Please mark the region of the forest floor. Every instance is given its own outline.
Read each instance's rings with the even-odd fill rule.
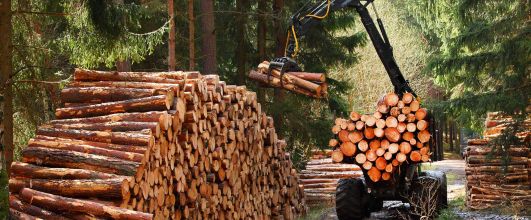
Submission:
[[[449,208],[443,211],[437,219],[446,220],[468,219],[475,220],[491,219],[494,220],[530,220],[531,216],[525,216],[517,215],[515,210],[521,210],[522,207],[508,207],[501,209],[486,211],[476,211],[468,210],[465,206],[465,164],[463,160],[457,159],[451,159],[423,165],[423,170],[437,170],[445,172],[447,176],[447,190],[448,194]],[[401,219],[400,212],[407,210],[407,204],[397,201],[385,201],[383,210],[378,212],[372,213],[370,218],[366,218],[366,220],[393,219]],[[334,207],[326,206],[321,207],[312,208],[307,216],[302,220],[336,220],[337,218]]]

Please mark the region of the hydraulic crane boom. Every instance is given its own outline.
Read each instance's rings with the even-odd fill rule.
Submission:
[[[381,19],[377,18],[378,28],[366,8],[375,0],[326,0],[316,5],[309,7],[307,6],[302,8],[292,16],[285,49],[285,57],[274,59],[271,63],[273,67],[279,67],[285,71],[300,69],[295,61],[299,48],[299,40],[310,28],[324,19],[332,12],[343,9],[355,9],[360,16],[363,24],[375,48],[377,53],[387,72],[397,94],[402,94],[408,92],[416,95],[410,87],[408,82],[404,77],[399,68],[396,62],[393,54],[393,50],[386,33]]]

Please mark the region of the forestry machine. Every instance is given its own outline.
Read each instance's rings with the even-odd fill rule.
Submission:
[[[284,57],[276,58],[270,62],[269,75],[274,67],[282,72],[301,71],[295,59],[299,50],[299,40],[311,27],[325,19],[330,13],[342,9],[353,9],[358,13],[365,28],[388,74],[396,94],[412,93],[416,98],[416,95],[401,72],[395,60],[391,46],[382,22],[374,6],[373,0],[325,0],[316,5],[307,5],[303,7],[291,17],[290,25],[288,31]],[[426,184],[420,184],[422,179],[428,178],[438,183],[437,196],[430,202],[435,204],[438,210],[447,206],[446,177],[444,173],[431,171],[421,172],[418,165],[404,163],[400,167],[400,172],[395,172],[392,181],[386,181],[372,182],[364,169],[364,178],[356,179],[341,179],[338,183],[336,191],[336,209],[339,219],[359,219],[369,215],[374,211],[378,211],[382,208],[384,200],[397,200],[411,203],[413,196],[419,197]],[[377,20],[377,26],[368,11],[369,4],[373,6]],[[434,118],[429,116],[431,134],[436,135]],[[430,144],[432,152],[436,145],[436,140],[440,137],[432,137]]]

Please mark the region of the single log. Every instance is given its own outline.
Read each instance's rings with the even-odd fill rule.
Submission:
[[[136,131],[140,131],[148,129],[152,131],[157,138],[160,134],[161,129],[158,122],[107,122],[105,123],[90,123],[68,124],[54,124],[44,125],[40,128],[53,128],[66,129],[81,130],[98,131],[117,132]]]
[[[402,101],[406,104],[410,104],[414,99],[414,97],[412,93],[404,93],[402,96]]]
[[[331,156],[334,163],[339,163],[343,161],[343,154],[340,150],[336,150],[332,152],[332,156]]]
[[[302,79],[310,81],[319,82],[323,83],[326,82],[326,78],[325,74],[320,73],[316,73],[298,72],[287,72],[286,74],[295,76]]]
[[[385,128],[386,124],[386,121],[383,119],[378,119],[376,122],[376,127],[379,128]]]
[[[139,212],[117,207],[107,206],[100,203],[77,199],[74,199],[50,194],[31,189],[23,188],[20,194],[21,200],[25,201],[37,206],[53,210],[64,211],[71,211],[91,214],[98,217],[118,219],[144,219],[146,220],[154,218],[152,214]]]
[[[330,139],[329,142],[329,147],[333,147],[337,146],[339,142],[338,141],[337,139]]]
[[[399,132],[400,133],[402,133],[406,131],[407,127],[406,123],[402,122],[400,122],[399,124],[398,122],[397,129]]]
[[[402,153],[398,153],[396,156],[397,161],[401,163],[407,160],[407,156],[406,155]]]
[[[391,179],[391,173],[387,172],[384,172],[381,177],[382,180],[386,181]]]
[[[377,106],[377,111],[383,114],[387,114],[389,111],[389,106],[386,105],[385,102],[379,102]]]
[[[186,74],[182,72],[168,72],[160,73],[138,72],[128,72],[106,71],[99,71],[76,68],[74,75],[74,81],[115,81],[138,82],[145,82],[168,83],[173,83],[178,84],[183,83],[183,78],[185,80]]]
[[[41,147],[57,149],[91,154],[112,157],[124,160],[137,162],[141,162],[144,156],[143,154],[113,150],[102,148],[95,147],[88,145],[82,145],[65,143],[59,142],[42,140],[38,139],[31,139],[28,144],[28,147]]]
[[[422,130],[424,131],[420,131],[417,135],[418,140],[422,143],[426,143],[430,140],[431,136],[431,134],[426,130]]]
[[[375,136],[374,129],[370,127],[368,127],[364,129],[364,135],[366,139],[370,139],[369,140],[374,138]]]
[[[101,148],[119,151],[136,153],[140,154],[144,154],[147,150],[147,146],[122,145],[108,143],[88,141],[73,139],[69,139],[56,137],[52,137],[40,135],[37,135],[33,140],[45,141],[51,144],[52,142],[57,145],[63,144],[67,143],[67,144],[87,146],[93,146],[91,147]]]
[[[381,113],[377,111],[373,113],[373,118],[374,116],[377,120],[378,123],[378,120],[382,118],[383,117],[382,113]]]
[[[468,164],[481,164],[484,166],[501,165],[506,163],[508,165],[527,165],[528,163],[528,158],[526,157],[511,157],[510,161],[506,161],[505,162],[503,158],[496,157],[492,158],[488,158],[485,156],[468,156],[466,159]]]
[[[376,139],[374,140],[372,140],[369,144],[369,148],[373,150],[376,150],[381,147],[381,143],[380,140]],[[383,149],[383,146],[382,147]]]
[[[377,118],[373,117],[375,116],[369,115],[365,121],[365,124],[368,126],[374,126],[376,124]]]
[[[56,168],[44,167],[26,163],[20,162],[12,162],[10,171],[12,177],[22,178],[49,179],[104,179],[119,178],[120,176],[112,174],[82,169]]]
[[[364,170],[369,170],[373,167],[373,163],[371,161],[367,161],[363,163],[362,166]]]
[[[409,141],[413,139],[414,139],[414,134],[410,132],[406,132],[404,133],[403,133],[402,137],[405,141]]]
[[[363,138],[363,134],[360,132],[358,131],[348,132],[348,137],[346,141],[342,141],[344,142],[348,142],[349,141],[353,143],[357,143],[361,141]]]
[[[117,144],[125,144],[141,146],[148,146],[152,143],[153,139],[150,130],[145,130],[149,133],[143,132],[105,132],[95,131],[77,130],[69,129],[47,128],[40,128],[36,131],[38,135],[49,136],[54,137],[76,139],[88,141],[108,143]]]
[[[346,130],[342,130],[338,133],[338,137],[341,142],[346,142],[350,141],[349,136],[349,132]]]
[[[384,158],[387,160],[391,160],[393,156],[394,155],[390,152],[385,152],[384,154]]]
[[[376,155],[380,157],[384,155],[386,151],[386,150],[382,148],[378,148],[376,151]]]
[[[397,105],[399,100],[399,96],[397,94],[393,93],[389,93],[385,96],[384,101],[385,99],[385,104],[388,106],[395,106]]]
[[[135,174],[139,163],[128,161],[126,161],[110,157],[100,156],[83,153],[39,147],[27,147],[22,152],[23,157],[22,161],[28,163],[33,163],[39,165],[43,165],[55,167],[75,168],[91,170],[121,175],[126,175],[130,176]]]
[[[398,121],[395,117],[391,116],[388,116],[385,121],[386,123],[384,124],[388,127],[391,127],[396,128],[398,125]]]
[[[406,128],[407,131],[412,133],[416,131],[417,131],[417,125],[414,123],[407,123]]]
[[[359,148],[360,152],[364,152],[368,150],[366,149],[369,149],[369,145],[366,140],[361,140],[358,144],[358,150]]]
[[[340,149],[343,154],[348,157],[352,157],[356,152],[356,145],[351,142],[345,142],[341,144]]]
[[[372,167],[367,173],[371,181],[376,183],[377,182],[380,180],[381,176],[381,172],[376,167]]]
[[[171,125],[172,120],[172,116],[166,112],[162,112],[152,111],[153,112],[131,113],[120,113],[101,116],[82,118],[55,120],[50,121],[51,124],[72,124],[95,123],[123,122],[158,122],[162,129],[165,130]],[[184,120],[184,111],[181,119]]]
[[[428,122],[424,120],[421,120],[417,122],[417,129],[421,131],[424,130],[426,130],[428,126]]]
[[[69,88],[80,87],[103,87],[122,88],[145,89],[155,89],[155,90],[159,89],[165,90],[169,89],[177,93],[179,92],[179,87],[184,85],[185,80],[181,80],[179,84],[167,83],[161,83],[139,82],[117,81],[98,81],[92,82],[74,81],[68,84]]]
[[[29,188],[40,191],[68,197],[84,197],[86,198],[91,197],[111,199],[122,199],[122,184],[123,178],[103,179],[68,180],[46,179],[11,178],[9,181],[9,190],[12,192],[19,193],[24,188]]]
[[[9,212],[8,215],[10,218],[11,219],[30,220],[39,220],[41,219],[36,217],[25,213],[12,208],[9,208]]]
[[[387,128],[384,130],[385,136],[390,142],[397,142],[399,141],[401,136],[399,132],[396,128]]]
[[[375,164],[377,169],[380,170],[385,170],[385,169],[387,165],[387,161],[382,157],[378,157],[378,159],[376,159]]]
[[[143,112],[154,111],[169,110],[173,103],[174,95],[160,95],[158,96],[153,96],[144,98],[132,99],[128,100],[89,105],[77,107],[63,108],[57,108],[55,114],[58,119],[76,118],[80,118],[113,114],[117,113],[134,112]]]
[[[360,153],[356,155],[355,160],[358,164],[362,164],[366,162],[367,160],[366,156],[365,155],[365,154]]]
[[[283,79],[281,80],[284,80],[297,86],[304,89],[316,94],[319,95],[322,93],[322,87],[318,84],[305,80],[294,75],[286,74],[285,74]],[[281,78],[280,71],[276,69],[271,70],[272,74],[272,75],[279,79]],[[261,69],[265,69],[265,70],[269,69],[269,63],[265,62],[264,62],[260,64],[258,68]]]
[[[427,115],[427,110],[425,108],[422,108],[418,109],[415,113],[415,115],[416,119],[420,121],[421,120],[425,119]]]
[[[385,129],[379,128],[375,128],[374,131],[374,135],[377,137],[383,137],[385,133],[384,130]]]
[[[356,124],[356,129],[361,131],[362,130],[363,130],[365,126],[365,122],[363,121],[357,121]]]
[[[407,142],[403,142],[401,143],[400,144],[400,152],[407,155],[408,154],[410,153],[412,149],[410,144]]]
[[[354,111],[350,113],[350,119],[354,122],[355,122],[361,119],[361,115],[357,112]]]
[[[71,88],[66,88],[61,91],[61,98],[62,102],[67,103],[99,103],[121,101],[125,100],[143,98],[152,96],[163,95],[170,95],[170,93],[174,94],[174,91],[159,89],[144,89],[124,88],[102,87],[90,87],[86,88],[75,87]]]
[[[469,139],[467,143],[469,146],[472,145],[486,145],[490,142],[486,139]]]
[[[506,154],[511,156],[524,157],[529,155],[530,149],[526,147],[520,147],[512,146],[507,149],[502,153],[500,149],[494,149],[497,151],[493,151],[492,147],[485,145],[487,146],[471,146],[467,147],[466,151],[467,155],[486,155],[495,154],[493,155],[499,154]]]
[[[407,118],[408,117],[404,114],[399,114],[397,117],[398,122],[405,122]],[[398,127],[398,124],[397,125]]]
[[[20,212],[26,213],[33,216],[44,219],[57,220],[63,220],[68,219],[57,214],[52,212],[38,207],[21,201],[17,197],[13,195],[9,195],[9,207],[16,210]]]
[[[376,152],[373,150],[369,150],[365,153],[366,155],[367,160],[372,162],[376,160],[377,158]]]
[[[389,153],[394,154],[398,152],[400,148],[398,144],[396,143],[392,143],[389,145],[388,152],[391,152]]]
[[[421,155],[419,151],[412,151],[410,155],[410,157],[411,161],[416,162],[417,162],[421,161],[422,157],[421,159]]]
[[[410,104],[409,106],[412,112],[414,112],[418,111],[420,107],[420,103],[416,100],[413,100]]]
[[[401,100],[399,101],[398,102],[396,106],[401,109],[405,107],[405,103]]]
[[[382,148],[386,150],[388,149],[391,143],[386,139],[382,139],[380,142],[381,149]]]

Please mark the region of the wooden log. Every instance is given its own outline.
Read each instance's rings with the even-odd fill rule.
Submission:
[[[325,74],[320,73],[316,73],[298,72],[287,72],[286,74],[292,75],[305,80],[317,82],[323,83],[326,82],[326,78]]]
[[[360,152],[364,152],[368,150],[369,148],[369,146],[366,140],[361,140],[358,144],[358,150],[359,148]]]
[[[363,134],[361,132],[357,131],[352,131],[354,132],[349,132],[346,140],[342,142],[347,142],[349,141],[355,144],[356,143],[360,142],[363,138]]]
[[[506,164],[509,165],[527,165],[528,161],[528,157],[511,157],[511,160],[506,162],[501,158],[495,158],[497,157],[492,158],[488,158],[484,156],[467,156],[466,160],[468,164],[480,164],[483,166],[489,166]]]
[[[343,154],[341,150],[336,150],[332,152],[332,156],[331,156],[334,163],[339,163],[343,161]]]
[[[385,99],[385,104],[388,106],[396,106],[398,104],[399,98],[397,94],[393,93],[389,93],[385,96],[384,101]]]
[[[271,86],[279,88],[281,87],[290,91],[316,98],[322,97],[321,96],[297,87],[293,84],[287,83],[282,84],[280,83],[280,79],[273,77],[272,76],[269,80],[267,75],[259,73],[259,72],[252,70],[251,70],[249,74],[249,78]]]
[[[364,164],[367,160],[367,158],[366,158],[365,154],[360,153],[356,155],[355,159],[356,163],[360,164]]]
[[[369,147],[370,149],[375,150],[376,150],[381,147],[384,148],[384,146],[382,146],[382,144],[380,140],[376,139],[371,141],[370,140]]]
[[[122,184],[123,178],[101,179],[66,180],[48,179],[39,179],[31,178],[33,179],[24,178],[20,179],[11,178],[9,181],[9,189],[11,192],[18,193],[24,188],[28,188],[57,195],[72,197],[82,197],[87,198],[92,197],[110,199],[122,199]]]
[[[97,142],[117,144],[124,144],[140,146],[148,146],[152,144],[153,138],[149,130],[145,130],[149,132],[105,132],[95,131],[77,130],[69,129],[47,128],[37,128],[37,134],[40,135],[54,137],[74,139]]]
[[[173,83],[177,84],[182,83],[182,80],[186,78],[186,74],[182,72],[163,72],[159,73],[137,72],[128,72],[106,71],[99,71],[76,68],[74,75],[74,81],[115,81],[138,82],[145,82],[168,83]]]
[[[313,83],[307,80],[305,80],[294,75],[286,74],[285,73],[283,81],[285,79],[287,82],[292,83],[297,86],[313,93],[319,95],[322,93],[322,88],[319,84]],[[275,77],[280,79],[280,71],[274,68],[271,72]],[[261,63],[258,68],[261,69],[265,69],[265,70],[269,69],[269,63]]]
[[[173,103],[174,95],[161,95],[157,96],[153,96],[144,98],[132,99],[128,100],[89,105],[77,107],[63,108],[57,108],[55,114],[58,119],[79,118],[107,115],[110,114],[130,112],[145,112],[154,111],[169,110]]]
[[[338,141],[337,139],[330,139],[329,142],[329,147],[333,147],[337,146],[339,142]]]
[[[412,93],[404,93],[402,96],[402,101],[406,104],[410,104],[414,99],[414,97]]]
[[[156,89],[154,90],[160,89],[164,90],[169,89],[178,94],[180,86],[184,86],[185,80],[179,80],[179,84],[171,83],[159,83],[141,82],[119,81],[94,81],[90,82],[78,81],[74,81],[68,84],[68,88],[83,87],[103,87],[122,88],[145,89]]]
[[[384,136],[385,134],[385,133],[384,129],[380,128],[375,128],[374,131],[375,136],[380,138]]]
[[[12,177],[21,178],[49,179],[105,179],[120,178],[121,176],[116,175],[112,174],[82,169],[60,168],[56,168],[44,167],[26,163],[20,162],[12,162],[10,171]]]
[[[31,139],[28,144],[28,147],[41,147],[57,149],[91,154],[111,157],[129,161],[137,162],[141,162],[144,156],[143,154],[113,150],[102,148],[95,147],[88,145],[81,145],[58,142],[35,139]]]
[[[120,175],[126,175],[130,176],[135,174],[139,163],[112,158],[111,157],[99,156],[83,153],[39,147],[31,147],[23,149],[22,153],[23,157],[22,161],[28,163],[33,163],[39,165],[43,165],[55,167],[75,168],[91,170],[103,172]]]
[[[387,128],[384,130],[385,136],[390,142],[397,142],[399,141],[401,136],[399,132],[396,128]]]
[[[417,129],[421,131],[424,130],[426,130],[428,126],[428,122],[424,120],[421,120],[417,122]]]
[[[381,178],[381,174],[380,169],[379,171],[376,167],[372,167],[367,173],[371,181],[376,183],[377,181],[378,183]]]
[[[381,179],[385,181],[390,180],[391,178],[391,173],[387,172],[383,172],[385,173],[382,173]]]
[[[415,116],[418,121],[425,119],[427,115],[427,110],[425,108],[421,108],[419,109],[415,112]]]
[[[416,162],[417,162],[421,161],[422,157],[421,159],[421,155],[419,151],[412,151],[410,155],[410,157],[411,161]]]
[[[410,144],[407,142],[404,142],[400,143],[400,152],[407,155],[411,152],[412,149]]]
[[[370,161],[365,161],[362,165],[363,169],[365,170],[369,170],[373,167],[373,163]]]
[[[165,130],[171,125],[172,120],[172,116],[166,112],[150,111],[152,112],[132,113],[120,113],[101,116],[82,118],[65,119],[57,120],[51,120],[49,124],[72,124],[95,123],[99,123],[122,122],[158,122],[162,129]],[[184,112],[182,112],[183,115],[180,121],[184,120]]]
[[[350,141],[349,136],[349,132],[346,130],[342,130],[338,133],[338,137],[341,142],[346,142]]]
[[[354,123],[355,122],[361,119],[361,114],[357,113],[359,112],[352,111],[350,114],[350,121],[351,119]]]
[[[385,170],[385,169],[387,165],[387,161],[382,157],[378,157],[378,159],[376,159],[375,164],[376,168],[379,170]]]
[[[67,103],[99,103],[121,101],[125,100],[143,98],[152,96],[163,95],[170,95],[170,93],[174,94],[174,91],[162,89],[145,89],[125,88],[103,87],[90,87],[86,88],[75,87],[71,88],[66,88],[61,91],[61,98],[62,102]]]
[[[512,146],[504,151],[502,154],[501,149],[496,149],[496,151],[492,151],[495,150],[491,147],[486,145],[484,146],[470,146],[466,148],[466,151],[467,155],[495,155],[499,154],[512,156],[523,157],[528,156],[530,151],[529,148]]]
[[[161,129],[158,122],[108,122],[104,123],[90,123],[68,124],[54,124],[44,125],[40,128],[55,128],[64,129],[83,130],[96,131],[119,132],[134,131],[151,130],[156,137],[160,136]]]
[[[426,143],[430,140],[431,136],[431,134],[426,130],[422,130],[424,131],[420,131],[417,135],[418,140],[422,143]]]
[[[90,146],[98,148],[110,149],[111,150],[143,154],[147,151],[147,146],[122,145],[108,143],[88,141],[73,139],[62,138],[45,136],[41,135],[37,135],[33,140],[46,141],[49,143],[53,142],[57,145],[68,143],[67,144],[77,145]]]
[[[56,220],[66,220],[67,218],[61,216],[55,213],[38,207],[21,201],[17,197],[13,195],[9,195],[9,207],[20,212],[39,218],[45,219]]]
[[[416,100],[414,100],[409,104],[411,105],[409,105],[412,112],[414,112],[418,111],[420,107],[420,103]]]
[[[398,121],[395,117],[391,116],[388,116],[385,121],[386,123],[384,124],[388,127],[391,127],[396,128],[398,125]]]
[[[345,142],[341,144],[340,149],[343,154],[348,157],[352,157],[356,152],[356,145],[351,142]]]
[[[41,219],[36,217],[25,213],[12,208],[9,208],[8,213],[8,217],[9,215],[10,219],[14,219],[29,220],[39,220]]]
[[[370,127],[366,127],[364,130],[364,135],[366,139],[370,139],[369,140],[374,138],[375,136],[374,129]]]
[[[93,215],[97,217],[120,219],[152,219],[153,215],[151,214],[139,212],[117,207],[103,205],[100,203],[83,200],[64,197],[42,192],[35,190],[25,188],[21,190],[20,197],[22,201],[29,202],[36,206],[52,210],[65,211],[71,211],[85,213]]]

